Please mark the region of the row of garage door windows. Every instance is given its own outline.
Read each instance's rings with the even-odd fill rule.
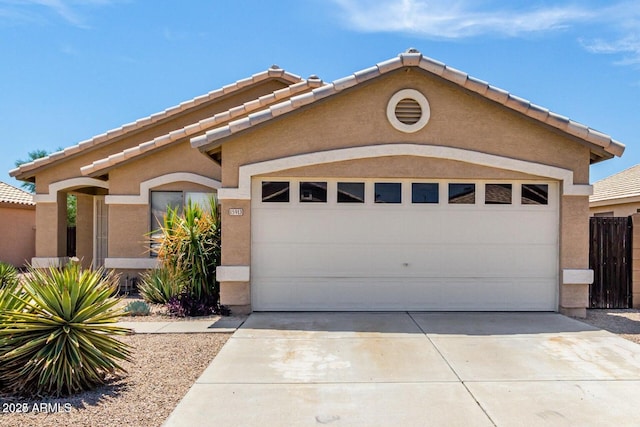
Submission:
[[[262,202],[269,203],[286,203],[290,201],[290,181],[262,181]],[[327,203],[327,182],[311,181],[300,181],[299,186],[299,201],[303,203]],[[411,183],[411,198],[413,204],[440,204],[440,192],[439,183],[417,183]],[[337,182],[337,203],[365,203],[365,182]],[[476,183],[448,183],[448,204],[476,204]],[[397,204],[402,203],[402,183],[390,182],[376,182],[374,184],[375,203]],[[512,184],[505,183],[485,184],[484,204],[500,204],[507,205],[512,204],[513,194]],[[548,184],[521,184],[521,205],[548,205]]]

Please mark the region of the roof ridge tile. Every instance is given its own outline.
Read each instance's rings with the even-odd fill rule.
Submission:
[[[356,72],[354,76],[358,84],[376,77],[380,75],[380,71],[378,67],[377,66],[373,66]]]
[[[395,70],[402,67],[402,60],[399,56],[377,63],[376,66],[382,74]]]

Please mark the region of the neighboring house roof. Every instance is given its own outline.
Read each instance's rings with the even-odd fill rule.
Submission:
[[[176,130],[120,152],[111,155],[106,158],[97,160],[91,164],[81,168],[81,172],[85,175],[93,176],[103,174],[110,169],[176,143],[211,128],[249,114],[260,109],[266,108],[270,105],[299,94],[321,86],[323,82],[317,76],[312,76],[307,79],[265,95],[224,112],[219,113],[183,128]]]
[[[587,142],[591,148],[591,163],[622,155],[625,146],[607,135],[536,105],[527,100],[518,97],[439,62],[424,56],[414,48],[396,57],[327,84],[308,93],[296,96],[263,110],[251,114],[244,118],[233,121],[224,126],[208,131],[204,135],[192,138],[191,145],[203,151],[210,151],[220,145],[224,139],[238,133],[320,100],[340,93],[345,90],[403,67],[417,67],[451,82],[531,118]]]
[[[265,71],[235,82],[201,96],[189,100],[160,112],[113,129],[50,155],[22,165],[14,170],[10,171],[10,175],[22,180],[33,176],[36,169],[49,165],[55,162],[78,154],[83,151],[105,145],[115,139],[133,131],[137,131],[145,127],[150,126],[208,102],[212,101],[252,85],[271,78],[278,78],[290,84],[294,84],[302,81],[301,77],[286,71],[275,65]]]
[[[30,193],[0,181],[0,203],[5,204],[13,204],[22,205],[35,206],[35,203],[33,199],[33,194]]]
[[[640,164],[620,172],[598,181],[593,184],[593,195],[589,197],[590,204],[596,203],[600,205],[622,203],[633,197],[640,197]]]

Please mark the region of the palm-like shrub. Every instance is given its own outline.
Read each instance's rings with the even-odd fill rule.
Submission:
[[[3,288],[7,286],[12,285],[18,282],[18,273],[16,269],[11,265],[0,261],[0,288]]]
[[[114,308],[119,301],[115,296],[117,289],[117,278],[102,271],[82,270],[78,264],[72,263],[61,269],[53,268],[42,270],[30,269],[23,283],[0,296],[0,377],[0,384],[7,392],[23,395],[69,395],[101,385],[112,375],[126,372],[119,363],[123,360],[130,360],[129,347],[111,336],[128,334],[130,330],[112,325],[123,312]]]
[[[220,262],[220,224],[216,200],[211,196],[205,209],[189,200],[182,213],[176,208],[169,208],[164,218],[161,236],[156,240],[159,245],[157,252],[163,268],[181,275],[186,278],[185,285],[182,294],[188,295],[188,299],[213,310],[219,309],[219,287],[216,281],[215,271]],[[178,297],[179,300],[187,299]]]
[[[138,291],[143,299],[148,303],[163,304],[168,303],[171,298],[176,296],[182,292],[186,282],[184,276],[167,268],[160,268],[148,271],[141,274],[141,280],[138,286]]]

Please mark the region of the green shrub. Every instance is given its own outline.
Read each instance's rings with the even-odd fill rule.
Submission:
[[[12,285],[18,282],[18,271],[11,265],[0,261],[0,288],[3,288],[9,285]]]
[[[24,298],[19,298],[24,295],[24,294],[18,281],[13,282],[9,282],[4,287],[0,287],[0,314],[7,312],[16,311],[20,312],[25,308]],[[9,326],[0,321],[0,329]],[[0,347],[3,343],[2,339],[0,336]]]
[[[141,280],[138,286],[138,291],[141,297],[148,303],[165,304],[172,298],[180,294],[185,286],[185,280],[183,276],[173,272],[166,268],[160,268],[141,273]]]
[[[113,309],[120,301],[114,297],[117,290],[117,278],[102,271],[82,270],[78,264],[72,263],[65,267],[39,270],[31,268],[21,284],[0,296],[0,302],[4,307],[0,312],[0,383],[6,392],[21,395],[67,395],[90,389],[105,383],[109,376],[126,372],[119,364],[121,360],[130,360],[129,347],[111,336],[128,334],[130,330],[112,325],[124,311]]]
[[[124,311],[126,315],[133,316],[146,316],[150,314],[151,310],[150,306],[146,302],[142,301],[131,301],[125,306]]]

